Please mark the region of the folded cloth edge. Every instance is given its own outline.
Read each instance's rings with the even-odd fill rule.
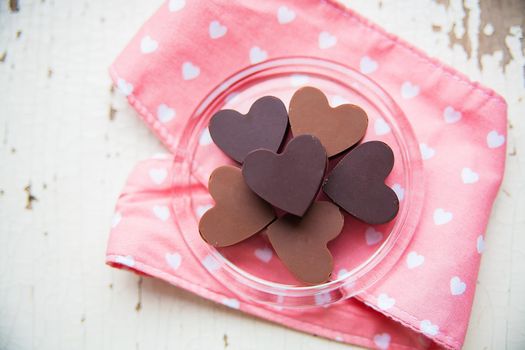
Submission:
[[[163,271],[139,261],[135,260],[134,266],[131,270],[135,272],[163,280],[173,285],[194,293],[199,296],[221,304],[221,299],[228,298],[228,295],[217,293],[190,281],[176,276]],[[305,328],[313,328],[319,331],[316,335],[320,335],[332,341],[342,334],[340,331],[336,331],[324,326],[322,327],[318,325],[302,321],[295,317],[290,317],[278,312],[268,313],[263,313],[258,310],[263,310],[263,306],[253,305],[247,303],[243,303],[239,311],[244,312],[243,307],[248,309],[250,314],[265,320],[294,329],[311,333]],[[345,342],[361,346],[372,347],[376,347],[372,338],[357,336],[352,334],[344,333],[345,338]],[[118,261],[119,255],[111,254],[106,254],[106,263],[110,266],[123,266]],[[414,350],[414,347],[396,343],[390,343],[400,349]],[[403,322],[399,322],[401,323],[420,333],[418,330]],[[445,344],[441,344],[446,346],[450,350],[451,348]]]

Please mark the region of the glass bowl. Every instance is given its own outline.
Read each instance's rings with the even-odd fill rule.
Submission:
[[[377,84],[365,75],[338,63],[312,57],[287,57],[266,61],[246,68],[231,76],[210,92],[198,106],[182,133],[174,163],[173,189],[173,208],[178,229],[191,253],[215,279],[236,294],[253,301],[277,308],[304,308],[325,306],[353,296],[382,279],[399,259],[410,241],[418,223],[424,195],[423,190],[422,165],[418,142],[407,118],[391,97]],[[303,285],[292,276],[272,250],[263,232],[234,246],[216,249],[203,241],[198,231],[198,221],[203,212],[214,204],[206,189],[208,176],[214,168],[223,164],[233,164],[211,141],[207,127],[211,116],[220,109],[229,108],[245,114],[256,99],[266,95],[280,97],[287,106],[292,95],[299,87],[307,85],[319,88],[326,94],[332,107],[346,102],[360,105],[369,115],[369,127],[363,141],[382,140],[392,147],[395,157],[394,169],[386,180],[387,184],[394,188],[400,199],[400,208],[397,216],[391,223],[375,226],[367,225],[345,214],[345,226],[342,233],[327,245],[334,256],[334,270],[331,280],[323,284],[311,286]],[[319,199],[328,200],[321,194]]]

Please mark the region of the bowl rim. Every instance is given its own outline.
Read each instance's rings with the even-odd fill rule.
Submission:
[[[422,161],[416,136],[407,118],[395,101],[383,88],[369,77],[356,70],[338,62],[322,58],[305,56],[282,56],[245,67],[230,75],[208,93],[195,108],[183,131],[177,146],[178,151],[174,159],[174,168],[186,173],[186,184],[191,181],[194,158],[199,134],[204,128],[201,116],[211,109],[219,107],[229,94],[228,92],[245,79],[252,78],[261,72],[276,68],[299,66],[315,67],[341,73],[356,79],[368,93],[373,93],[375,97],[380,97],[376,102],[383,103],[385,108],[391,110],[397,122],[389,124],[400,147],[404,169],[408,169],[404,182],[411,187],[405,186],[405,195],[402,205],[390,234],[369,258],[342,276],[318,285],[302,285],[294,286],[266,280],[241,269],[224,257],[214,248],[202,241],[197,229],[197,238],[208,248],[207,255],[213,257],[221,267],[220,272],[214,271],[211,275],[228,289],[243,295],[242,289],[251,289],[278,297],[269,299],[246,296],[250,299],[272,305],[283,305],[281,296],[292,297],[308,297],[322,293],[331,293],[339,291],[342,296],[336,299],[346,299],[373,285],[389,271],[401,257],[413,235],[420,218],[424,194]],[[195,240],[187,236],[179,220],[175,220],[180,234],[197,261],[202,262],[202,254],[196,252],[193,245]],[[393,249],[397,252],[395,258],[386,259]],[[174,210],[184,208],[184,205],[176,205],[172,199]],[[367,282],[359,285],[358,280],[362,281],[365,276],[369,277]],[[408,215],[410,211],[411,223],[405,228]],[[232,281],[244,285],[237,288],[232,285]],[[225,280],[223,271],[231,275]],[[187,134],[191,122],[193,126],[191,132]],[[190,201],[186,209],[194,207]],[[398,234],[392,234],[397,227]],[[288,74],[298,74],[296,70]],[[403,239],[399,240],[402,230]],[[175,175],[171,181],[177,180]],[[313,307],[318,303],[311,303]],[[194,152],[190,151],[194,146]],[[173,192],[172,198],[176,198]]]

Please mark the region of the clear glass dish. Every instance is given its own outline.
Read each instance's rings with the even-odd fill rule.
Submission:
[[[203,99],[183,131],[174,162],[174,185],[185,187],[186,191],[174,191],[173,208],[178,229],[189,249],[214,278],[234,293],[256,302],[279,308],[304,308],[327,305],[353,296],[372,285],[383,277],[399,259],[411,239],[418,222],[424,196],[423,189],[422,166],[418,143],[407,118],[391,97],[376,83],[361,73],[337,63],[321,59],[304,57],[289,57],[265,61],[242,70],[228,78]],[[364,140],[382,140],[392,147],[395,157],[394,169],[386,181],[395,189],[401,199],[399,212],[396,218],[388,224],[371,227],[345,214],[345,227],[342,233],[328,245],[334,257],[334,272],[331,280],[323,284],[312,286],[304,286],[294,279],[271,249],[263,232],[233,247],[217,249],[203,242],[198,231],[198,220],[204,209],[212,205],[213,201],[206,193],[206,180],[202,170],[205,158],[211,154],[216,154],[214,166],[227,163],[232,164],[215,146],[203,142],[211,116],[220,109],[229,108],[245,113],[257,98],[267,95],[272,95],[281,98],[287,106],[292,94],[302,85],[314,86],[322,90],[328,97],[332,107],[342,103],[352,103],[361,106],[369,115],[369,127]]]

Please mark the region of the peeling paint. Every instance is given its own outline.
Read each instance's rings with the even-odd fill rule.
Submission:
[[[19,1],[17,0],[9,0],[9,8],[11,12],[19,12],[20,8],[19,7]]]
[[[25,190],[27,196],[25,209],[30,210],[34,209],[33,208],[33,202],[38,201],[38,199],[32,194],[31,189],[31,185],[29,184],[24,188],[24,192]]]
[[[110,121],[113,121],[115,118],[117,111],[112,105],[110,105],[109,110],[108,116]]]
[[[135,311],[139,313],[142,308],[142,290],[143,278],[141,277],[140,276],[137,283],[138,293],[138,300],[135,307]]]
[[[436,3],[439,4],[443,5],[448,8],[450,4],[450,0],[435,0]]]
[[[509,44],[509,40],[515,39],[520,41],[520,45],[522,49],[525,43],[520,29],[525,27],[525,0],[509,0],[505,1],[497,0],[433,0],[444,7],[448,16],[452,21],[451,27],[445,30],[448,35],[449,47],[453,48],[457,46],[461,47],[466,54],[468,59],[474,59],[479,68],[482,69],[482,56],[487,55],[494,56],[499,62],[500,67],[505,68],[511,61],[514,56]],[[434,24],[431,29],[435,32],[440,32],[440,26]]]
[[[521,0],[506,0],[503,5],[502,1],[493,0],[480,1],[481,18],[480,21],[480,27],[485,29],[488,25],[493,27],[492,34],[486,34],[484,29],[485,36],[479,37],[479,47],[478,60],[481,68],[481,56],[486,54],[493,55],[496,51],[501,50],[503,55],[501,65],[503,67],[507,66],[512,58],[511,52],[507,43],[507,38],[511,33],[511,27],[520,25],[525,28],[525,1]],[[521,45],[523,49],[525,41],[521,36]]]
[[[469,37],[468,28],[468,24],[470,12],[468,8],[465,6],[465,2],[461,2],[461,11],[457,11],[461,16],[461,20],[454,23],[449,33],[449,45],[452,49],[456,45],[460,46],[464,49],[466,53],[468,58],[472,57],[472,44]]]
[[[487,23],[483,29],[483,33],[487,36],[491,36],[494,32],[494,28],[492,24],[491,23]]]
[[[158,142],[134,119],[136,114],[111,84],[107,74],[108,54],[124,46],[145,19],[145,13],[152,13],[157,5],[152,2],[137,1],[131,7],[122,0],[101,3],[91,2],[80,24],[74,16],[80,16],[83,0],[73,6],[65,1],[20,1],[20,13],[10,13],[7,0],[0,9],[6,30],[0,32],[0,68],[5,77],[1,82],[9,95],[3,105],[5,117],[0,123],[1,165],[16,172],[16,176],[4,176],[0,184],[0,202],[5,208],[5,218],[0,231],[8,233],[1,243],[9,250],[3,276],[6,281],[1,305],[4,337],[0,342],[0,349],[16,346],[52,348],[63,343],[64,334],[75,344],[93,344],[100,339],[118,349],[142,348],[221,349],[246,348],[275,330],[275,326],[213,309],[209,302],[196,303],[195,298],[175,290],[170,285],[145,280],[144,289],[137,283],[138,277],[125,273],[86,269],[86,260],[98,254],[103,260],[105,224],[99,222],[111,209],[128,169],[141,157],[158,150]],[[349,7],[440,60],[503,95],[508,103],[507,172],[486,233],[488,252],[483,259],[478,290],[465,349],[493,348],[508,341],[509,349],[523,342],[523,313],[520,309],[523,264],[518,264],[522,252],[514,247],[523,247],[523,222],[519,205],[523,202],[523,144],[525,95],[523,69],[524,59],[522,30],[525,0],[407,0],[403,1],[347,0]],[[345,346],[281,329],[270,347],[316,349]],[[29,194],[38,197],[39,202],[33,202],[34,211],[26,212],[26,192],[21,192],[30,178],[33,185]],[[150,321],[152,314],[156,332],[136,332],[135,325]],[[55,271],[58,289],[39,273],[24,272]],[[108,324],[118,324],[124,330],[118,338],[105,331]],[[61,332],[46,332],[51,319]],[[470,43],[470,56],[460,38]],[[75,309],[60,307],[67,304],[81,305]],[[21,274],[28,279],[18,288]],[[76,142],[75,135],[82,135],[81,142]],[[28,335],[36,335],[38,339],[32,341]]]

